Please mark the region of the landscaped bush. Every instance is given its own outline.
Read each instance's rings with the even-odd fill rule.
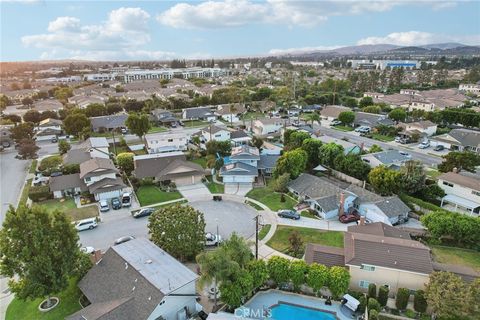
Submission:
[[[384,286],[380,286],[379,288],[378,295],[378,300],[381,306],[386,306],[388,299],[389,290],[388,287]]]
[[[139,185],[142,186],[149,186],[154,184],[154,182],[153,178],[148,177],[146,178],[141,179]]]
[[[397,292],[396,300],[395,302],[397,309],[401,310],[405,310],[407,306],[410,294],[410,292],[408,289],[404,288],[399,288]]]
[[[370,310],[369,313],[369,320],[376,320],[380,319],[378,317],[378,311],[374,310]]]
[[[420,313],[425,313],[427,309],[427,301],[425,297],[425,293],[423,290],[419,290],[415,292],[414,297],[414,310]]]
[[[29,191],[28,196],[32,201],[37,202],[39,201],[48,199],[52,197],[52,195],[48,186],[32,186]]]
[[[368,287],[368,296],[369,298],[373,298],[376,299],[377,297],[377,293],[376,284],[372,283],[370,283]]]
[[[71,174],[80,173],[80,165],[78,164],[68,164],[63,166],[62,173],[65,175]]]
[[[404,201],[410,208],[414,208],[412,204],[415,204],[424,209],[432,211],[447,211],[436,205],[408,195],[404,194],[400,194],[399,196],[403,202]]]
[[[367,298],[363,295],[356,299],[358,299],[360,303],[357,309],[357,311],[361,313],[362,315],[365,311],[367,302]]]
[[[375,299],[373,298],[369,298],[368,301],[368,309],[369,311],[374,310],[379,311],[381,310],[381,306],[379,302]]]
[[[59,155],[55,155],[57,156],[50,156],[43,159],[40,163],[38,170],[42,172],[46,175],[50,175],[53,172],[59,170],[62,165],[63,161],[62,157]]]

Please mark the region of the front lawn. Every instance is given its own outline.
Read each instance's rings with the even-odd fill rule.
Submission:
[[[272,238],[267,243],[267,245],[278,251],[289,254],[290,243],[288,239],[292,232],[297,231],[303,241],[303,248],[301,251],[302,256],[307,243],[313,243],[328,246],[343,248],[343,232],[339,231],[327,231],[309,228],[284,226],[280,225],[277,228]]]
[[[260,119],[265,118],[265,114],[264,114],[260,112],[247,112],[241,116],[241,119],[245,120]]]
[[[254,199],[264,204],[269,207],[273,211],[277,211],[283,209],[293,209],[297,202],[293,199],[286,195],[284,196],[285,202],[281,202],[281,194],[275,192],[269,187],[263,187],[261,188],[255,188],[248,192],[246,196],[250,198]]]
[[[209,182],[205,185],[207,185],[207,187],[212,194],[219,194],[224,193],[224,185],[215,183],[216,182]]]
[[[394,141],[395,137],[384,135],[383,135],[376,133],[372,133],[371,135],[373,139],[384,142],[389,142]]]
[[[169,201],[182,198],[182,195],[177,191],[170,192],[166,192],[161,190],[156,186],[152,185],[142,186],[138,189],[136,193],[141,206],[146,206],[157,203]]]
[[[453,247],[439,246],[435,245],[431,246],[434,260],[440,263],[459,265],[469,267],[476,270],[476,271],[480,272],[480,252],[477,251]]]
[[[38,164],[38,160],[37,159],[33,159],[35,160],[32,160],[31,167],[30,165],[29,173],[34,174],[36,173],[36,169]]]
[[[69,286],[62,292],[51,296],[57,296],[60,300],[59,305],[55,308],[48,312],[41,312],[38,310],[38,306],[43,299],[39,299],[23,301],[16,298],[8,305],[6,312],[6,320],[15,320],[19,319],[26,320],[54,320],[63,319],[68,316],[81,309],[79,302],[79,300],[81,293],[77,286],[77,280],[72,278],[69,282]]]
[[[184,126],[185,128],[194,127],[198,127],[205,126],[209,124],[210,123],[206,121],[196,120],[183,120]]]
[[[426,171],[426,175],[429,177],[433,179],[437,179],[439,176],[443,174],[444,173],[434,169],[429,169],[427,170]]]
[[[352,131],[355,129],[353,128],[348,126],[339,125],[331,127],[336,130],[347,132]]]
[[[175,205],[180,204],[184,204],[188,203],[188,200],[184,199],[183,199],[176,202],[165,204],[154,206],[150,207],[153,208],[155,210],[157,210],[163,207],[166,207]],[[140,211],[140,209],[135,210],[131,211],[131,215],[132,214],[136,212]]]
[[[318,216],[313,213],[309,210],[303,210],[305,211],[301,211],[300,213],[302,217],[310,218],[314,219],[318,219]]]
[[[21,196],[19,202],[19,206],[22,205],[24,205],[25,206],[27,202],[29,193],[33,179],[31,178],[26,181],[23,189],[22,190]]]
[[[75,203],[72,198],[68,198],[63,201],[60,199],[53,199],[35,203],[35,205],[40,206],[45,208],[51,212],[57,209],[63,212],[70,217],[72,221],[76,221],[94,217],[98,216],[98,208],[95,204],[78,208],[77,208]]]
[[[207,166],[207,161],[205,157],[201,158],[198,158],[190,160],[190,161],[199,165],[203,167],[201,168],[206,168]]]
[[[264,209],[255,203],[250,201],[245,201],[245,205],[246,204],[250,206],[256,210],[259,211]]]
[[[153,128],[152,126],[148,132],[149,133],[159,133],[168,131],[168,129],[164,127],[158,126],[153,126]]]

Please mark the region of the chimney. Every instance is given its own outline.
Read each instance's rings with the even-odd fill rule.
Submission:
[[[454,167],[452,170],[453,173],[459,173],[459,171],[457,167]]]
[[[365,225],[365,216],[361,215],[363,216],[360,216],[359,225],[361,226]]]
[[[344,206],[345,196],[344,192],[341,192],[340,196],[340,200],[338,214],[339,217],[343,215],[344,213]]]

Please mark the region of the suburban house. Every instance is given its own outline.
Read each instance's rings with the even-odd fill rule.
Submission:
[[[213,140],[221,142],[230,140],[231,131],[226,128],[221,127],[213,125],[204,128],[199,131],[196,135],[200,135],[200,140],[205,143]]]
[[[107,100],[107,97],[102,95],[95,95],[87,96],[81,95],[78,95],[68,98],[69,103],[77,105],[78,107],[83,109],[87,107],[88,105],[93,104],[99,104],[104,105],[106,100]]]
[[[399,133],[399,136],[405,136],[410,137],[415,134],[416,134],[420,137],[429,137],[435,134],[437,130],[437,124],[434,123],[428,120],[424,120],[426,121],[420,121],[409,123],[402,123],[397,126],[401,128],[402,128],[402,132]]]
[[[53,177],[50,177],[49,182],[49,189],[53,194],[54,198],[70,197],[78,195],[89,190],[84,182],[80,177],[78,173],[75,174],[71,174]]]
[[[12,143],[13,141],[13,139],[11,137],[11,130],[14,126],[13,124],[10,124],[6,125],[0,125],[0,143]]]
[[[175,117],[173,113],[167,110],[161,109],[155,109],[151,111],[152,116],[154,120],[158,125],[165,126],[170,126],[175,125],[178,123],[178,119]]]
[[[338,116],[343,112],[348,111],[352,111],[351,109],[347,107],[334,105],[330,105],[323,108],[320,112],[321,117],[325,120],[330,121],[330,122],[336,119],[338,119]]]
[[[233,145],[236,146],[245,145],[243,144],[247,144],[253,139],[243,130],[236,130],[230,132],[230,141],[231,139]]]
[[[149,154],[168,152],[183,151],[187,150],[188,143],[188,139],[186,134],[181,132],[177,132],[173,133],[169,132],[167,133],[154,133],[145,135],[146,145],[147,150]]]
[[[90,159],[95,158],[103,158],[108,159],[110,158],[109,147],[109,143],[105,137],[90,137],[66,153],[63,160],[64,164],[79,164]]]
[[[214,112],[213,113],[209,107],[198,107],[194,108],[182,109],[182,118],[185,120],[195,120],[214,121],[218,118],[217,117]]]
[[[271,134],[276,134],[280,132],[281,128],[285,126],[286,124],[286,120],[277,118],[267,118],[265,119],[259,119],[254,121],[253,123],[252,130],[255,135],[264,136]]]
[[[445,173],[438,177],[438,186],[443,189],[446,195],[442,198],[441,205],[442,207],[447,204],[453,205],[456,212],[460,208],[469,211],[473,215],[478,215],[480,212],[480,174],[467,172],[454,169],[454,171]]]
[[[381,165],[392,168],[393,169],[397,169],[401,167],[405,162],[411,160],[411,156],[397,150],[386,150],[381,152],[366,154],[361,156],[362,160],[370,165],[370,167],[374,168]]]
[[[240,121],[240,115],[241,115],[246,112],[246,107],[242,104],[223,104],[225,105],[221,105],[217,106],[215,113],[219,116],[225,121],[230,122],[236,122]]]
[[[355,115],[354,126],[364,126],[368,127],[372,129],[376,127],[381,125],[390,126],[394,124],[394,121],[390,120],[386,115],[375,114],[364,112],[355,112]]]
[[[319,136],[314,138],[321,141],[322,143],[326,144],[330,143],[334,143],[343,147],[345,156],[346,155],[351,154],[360,154],[361,152],[361,147],[355,144],[345,140],[339,139],[326,135],[321,135]]]
[[[310,105],[302,106],[301,109],[303,113],[310,113],[318,111],[321,109],[321,106],[316,104],[312,105]]]
[[[125,123],[128,117],[128,114],[117,114],[115,115],[111,115],[95,117],[90,118],[91,123],[92,131],[96,132],[100,132],[117,130],[122,128],[126,128]]]
[[[352,185],[344,190],[330,182],[315,176],[304,173],[295,179],[289,182],[287,189],[303,201],[323,219],[332,219],[337,218],[340,214],[355,211],[369,222],[381,222],[386,224],[393,225],[405,222],[411,209],[396,196],[386,197],[380,196],[365,189]]]
[[[278,155],[261,155],[257,148],[246,145],[243,145],[232,149],[231,156],[225,159],[225,164],[220,171],[220,176],[222,176],[225,187],[225,193],[231,193],[230,190],[237,190],[240,188],[243,190],[250,190],[257,178],[260,174],[270,176],[273,170],[279,157]]]
[[[459,91],[467,92],[472,94],[479,95],[480,93],[480,83],[475,83],[477,84],[460,84],[458,90],[459,88]]]
[[[64,108],[63,104],[57,100],[55,99],[46,99],[34,102],[34,109],[40,112],[47,111],[58,111]]]
[[[139,179],[148,178],[152,178],[156,181],[169,181],[174,182],[177,186],[184,185],[190,185],[200,183],[205,174],[205,170],[199,165],[192,162],[186,161],[186,157],[183,152],[177,151],[178,152],[173,152],[134,156],[134,175]]]
[[[68,320],[95,320],[112,319],[119,320],[142,319],[154,320],[159,319],[171,320],[188,319],[202,309],[197,303],[196,282],[198,278],[196,274],[149,240],[138,238],[109,248],[98,263],[80,280],[78,286],[90,303],[89,305],[66,318]]]
[[[306,247],[305,260],[308,264],[315,263],[325,264],[329,266],[337,266],[346,267],[350,274],[350,289],[367,292],[369,284],[373,283],[378,286],[387,286],[392,297],[399,288],[406,288],[413,292],[423,289],[434,269],[430,253],[430,248],[417,241],[411,239],[410,235],[404,231],[380,222],[365,225],[362,220],[359,225],[349,226],[348,231],[344,233],[344,248],[336,248],[308,243]]]
[[[93,194],[96,201],[118,197],[122,194],[123,190],[126,186],[120,177],[117,177],[118,171],[110,159],[100,158],[93,158],[80,164],[80,172],[79,176],[88,188],[89,193]]]
[[[62,121],[56,119],[48,118],[41,121],[36,129],[36,140],[39,141],[43,141],[50,140],[54,138],[55,138],[62,133]]]
[[[480,153],[480,132],[472,130],[466,129],[453,129],[448,133],[433,137],[432,137],[431,141],[433,145],[442,145],[446,148],[452,151],[470,151]]]

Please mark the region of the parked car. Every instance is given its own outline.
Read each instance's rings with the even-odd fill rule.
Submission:
[[[366,134],[366,133],[370,133],[371,130],[370,127],[365,126],[361,126],[357,128],[356,127],[355,132],[363,133]]]
[[[214,234],[209,232],[205,234],[205,245],[208,246],[218,246],[222,241],[222,239],[220,235],[218,234]]]
[[[339,217],[339,221],[342,223],[346,223],[355,222],[359,220],[360,220],[360,216],[358,213],[354,212],[348,214],[344,214]]]
[[[110,210],[110,208],[108,204],[107,200],[100,200],[99,203],[100,211],[102,212],[106,212]]]
[[[3,141],[2,144],[3,147],[6,148],[10,147],[11,145],[9,141]]]
[[[129,241],[135,239],[135,237],[133,236],[123,236],[125,237],[121,237],[116,240],[115,239],[114,245],[118,245]]]
[[[121,133],[123,134],[127,134],[128,133],[128,129],[126,128],[121,128]]]
[[[64,174],[61,172],[52,172],[50,175],[50,177],[56,177],[61,176]]]
[[[80,251],[84,253],[90,254],[94,254],[95,253],[95,249],[93,247],[87,246],[88,247],[84,247],[80,248]]]
[[[430,142],[428,141],[425,141],[421,142],[418,146],[418,148],[423,149],[429,148],[430,146]]]
[[[395,136],[395,142],[402,144],[406,144],[410,142],[410,139],[409,138],[405,138],[397,136],[396,138]]]
[[[75,229],[78,231],[91,230],[97,227],[97,223],[96,218],[87,218],[89,219],[85,219],[75,222]]]
[[[340,125],[343,123],[339,120],[335,119],[330,123],[331,126],[335,126]]]
[[[51,140],[52,143],[57,143],[58,141],[57,137],[52,137]]]
[[[112,208],[113,210],[117,210],[122,208],[122,204],[120,200],[118,199],[120,198],[112,198],[111,201]]]
[[[301,219],[300,218],[300,214],[297,212],[293,210],[281,210],[277,212],[277,214],[279,217],[292,219],[297,220]]]
[[[131,205],[131,195],[128,193],[123,193],[122,198],[122,206],[125,207],[130,207]]]
[[[399,154],[400,154],[408,158],[411,158],[411,156],[408,152],[401,150],[400,149]]]
[[[152,208],[145,208],[138,211],[132,213],[132,216],[135,218],[139,218],[147,216],[150,216],[155,210]]]
[[[435,146],[433,150],[436,151],[441,151],[445,150],[445,147],[442,145],[439,145]]]

